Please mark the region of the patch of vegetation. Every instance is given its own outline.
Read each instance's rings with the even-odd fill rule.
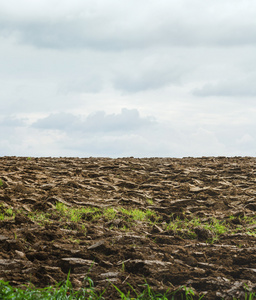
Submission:
[[[181,286],[173,291],[168,290],[163,294],[156,292],[146,282],[142,287],[144,288],[142,292],[137,292],[128,282],[129,289],[125,295],[117,286],[110,282],[108,286],[101,292],[96,290],[93,281],[90,277],[86,276],[84,280],[84,288],[75,291],[70,280],[70,273],[69,273],[65,282],[60,282],[54,286],[50,286],[43,288],[37,288],[23,285],[23,288],[17,288],[13,287],[7,282],[0,280],[0,299],[5,300],[11,299],[20,300],[81,300],[85,299],[94,300],[104,300],[107,295],[107,290],[110,285],[117,291],[119,298],[115,299],[128,300],[175,300],[179,299],[184,300],[193,300],[195,299],[200,300],[204,298],[204,294],[196,296],[195,292],[191,287]],[[247,286],[245,286],[245,296],[243,299],[239,298],[239,299],[233,297],[234,300],[256,300],[256,293],[247,291]]]
[[[227,221],[221,221],[213,217],[209,224],[203,224],[203,227],[208,230],[212,232],[216,237],[219,237],[220,235],[228,232],[230,228],[226,222]]]
[[[103,292],[100,292],[95,289],[93,281],[87,276],[85,277],[85,281],[84,283],[86,287],[79,290],[78,291],[74,290],[68,274],[67,280],[63,283],[59,283],[56,285],[38,289],[32,287],[24,286],[24,288],[14,288],[7,282],[0,280],[0,299],[7,300],[7,299],[26,300],[52,300],[56,299],[61,300],[67,299],[78,300],[86,299],[95,300],[105,299],[103,295],[106,295],[107,289],[108,287],[103,290]],[[194,291],[190,288],[182,286],[175,291],[169,292],[169,289],[163,294],[155,292],[152,289],[146,282],[144,285],[144,290],[139,294],[129,283],[128,285],[130,288],[127,294],[123,293],[117,286],[110,282],[109,285],[112,285],[119,295],[118,299],[127,300],[141,300],[145,299],[150,300],[158,300],[179,299],[190,300],[194,299]],[[197,299],[201,300],[204,296],[203,294],[200,298],[198,297]],[[136,298],[131,295],[136,295]],[[253,299],[252,297],[247,299]]]
[[[235,225],[235,228],[233,228],[232,234],[240,233],[244,233],[249,235],[256,236],[256,216],[251,216],[249,217],[245,215],[246,216],[240,217],[240,216],[236,218],[232,219],[232,223],[233,221]]]
[[[87,280],[88,287],[77,291],[74,290],[72,285],[69,279],[69,274],[65,283],[59,283],[55,286],[50,286],[42,289],[38,289],[27,287],[25,289],[17,288],[12,287],[8,282],[0,281],[0,299],[5,299],[28,300],[38,300],[36,299],[48,300],[59,299],[57,300],[72,299],[105,299],[101,297],[105,291],[103,293],[99,293],[95,291],[93,283],[90,278],[86,278]]]
[[[146,211],[138,209],[126,209],[122,207],[118,209],[121,213],[131,221],[144,221],[148,223],[150,223],[152,219],[156,220],[160,218],[156,215],[156,213],[150,210],[146,210]]]
[[[50,286],[43,288],[37,288],[26,286],[22,288],[17,288],[13,287],[7,282],[0,280],[0,299],[5,300],[9,299],[24,300],[53,300],[57,299],[60,300],[80,300],[84,299],[97,300],[104,300],[107,295],[107,287],[101,292],[97,291],[94,286],[92,279],[86,276],[84,280],[84,284],[86,287],[79,290],[74,290],[68,274],[67,281],[58,283],[54,286]],[[204,295],[196,296],[194,291],[191,287],[182,286],[171,292],[168,290],[163,294],[156,292],[146,283],[143,286],[144,288],[142,292],[138,292],[128,283],[129,288],[130,288],[126,294],[121,291],[117,286],[110,282],[109,285],[112,285],[120,297],[115,299],[130,300],[170,300],[180,299],[183,300],[191,300],[196,299],[200,300],[204,298]],[[249,292],[245,294],[244,300],[256,300],[256,293]],[[238,300],[237,298],[233,298],[234,300]]]
[[[89,216],[90,216],[90,218],[93,213],[95,218],[95,215],[97,219],[97,213],[99,210],[98,208],[94,208],[88,207],[84,208],[75,208],[69,207],[62,203],[58,202],[56,204],[56,209],[60,214],[63,217],[73,222],[78,222],[85,219]]]
[[[151,220],[155,220],[159,219],[155,212],[148,210],[144,211],[139,209],[126,209],[122,207],[116,208],[106,208],[100,209],[92,207],[80,208],[75,208],[69,207],[62,203],[58,202],[56,204],[56,210],[61,214],[59,215],[69,221],[76,222],[85,220],[94,221],[103,218],[109,221],[120,217],[126,220],[131,226],[135,221],[140,221],[148,223],[152,223]]]
[[[72,238],[74,237],[69,237],[69,241],[71,241],[73,243],[80,244],[81,241],[78,239]]]
[[[114,229],[116,225],[123,231],[132,230],[134,226],[137,226],[138,222],[147,226],[157,225],[164,230],[171,231],[175,234],[184,238],[195,239],[197,238],[196,228],[201,227],[209,232],[209,237],[204,240],[211,243],[216,241],[224,234],[234,234],[241,233],[256,236],[256,216],[246,217],[248,216],[239,217],[229,216],[222,220],[213,217],[211,218],[194,218],[184,215],[179,217],[171,214],[169,223],[162,222],[161,215],[158,215],[156,212],[149,209],[145,210],[134,208],[114,207],[116,208],[76,207],[70,207],[61,202],[57,202],[54,209],[46,212],[36,211],[26,214],[32,221],[42,226],[53,223],[57,221],[66,223],[70,222],[78,224],[82,231],[86,232],[85,223],[92,222],[102,219],[109,221],[120,219],[120,225],[110,224],[110,229]],[[9,220],[15,217],[15,213],[12,208],[2,205],[0,207],[0,220]]]
[[[146,199],[146,200],[149,205],[153,205],[154,203],[153,199],[149,198]]]
[[[43,226],[47,224],[51,223],[51,215],[48,213],[47,213],[36,211],[37,212],[29,213],[28,216],[32,221],[37,223],[38,225]]]
[[[144,300],[142,299],[163,300],[168,300],[171,295],[175,296],[175,292],[171,293],[168,292],[170,291],[165,292],[165,294],[155,293],[147,283],[143,286],[145,286],[145,288],[142,293],[138,293],[129,283],[130,291],[129,290],[127,294],[125,294],[117,287],[113,284],[112,285],[117,291],[119,294],[121,299],[128,300],[135,299],[133,300],[139,299]],[[130,293],[133,292],[136,296],[136,298],[132,297],[131,297]]]
[[[15,214],[12,208],[4,206],[5,205],[0,204],[0,220],[9,220],[15,217]]]
[[[175,218],[172,218],[172,220],[166,226],[165,230],[169,231],[173,231],[174,233],[183,237],[191,238],[192,239],[197,237],[197,236],[193,229],[201,224],[199,219],[195,219],[191,221],[190,221],[187,219],[183,220],[178,217]]]
[[[106,208],[103,212],[104,217],[108,220],[114,220],[117,216],[118,211],[116,209],[112,208]]]
[[[171,221],[166,225],[164,229],[169,231],[173,231],[174,233],[186,238],[190,238],[192,239],[197,237],[197,234],[195,232],[195,228],[200,227],[208,230],[212,238],[207,241],[211,242],[216,241],[224,234],[229,233],[229,234],[244,233],[256,236],[256,227],[248,225],[256,225],[256,217],[244,217],[238,222],[242,224],[234,224],[231,222],[227,222],[227,220],[219,220],[216,218],[207,219],[195,218],[190,220],[184,217],[184,219],[179,217],[175,217],[171,216]],[[231,221],[236,217],[231,216],[227,219]]]

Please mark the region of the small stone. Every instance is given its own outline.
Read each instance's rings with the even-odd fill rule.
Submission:
[[[103,273],[99,275],[104,278],[108,278],[112,277],[113,278],[114,277],[118,277],[119,272],[118,274],[118,272],[106,272],[108,273]]]
[[[197,235],[199,240],[206,240],[214,237],[213,236],[213,235],[211,231],[206,229],[202,227],[197,227],[195,228],[195,232]]]
[[[82,266],[87,265],[89,266],[93,264],[94,265],[98,264],[97,263],[91,260],[84,259],[80,258],[75,258],[75,257],[73,258],[62,258],[61,260],[65,263],[66,263],[71,266]]]
[[[197,265],[197,261],[193,256],[189,256],[184,259],[185,263],[189,265],[190,266],[196,266]]]
[[[3,241],[5,241],[9,239],[9,238],[3,235],[0,235],[0,242]]]
[[[72,285],[77,288],[81,288],[82,286],[82,282],[79,280],[75,278],[73,279],[72,280]]]
[[[104,246],[105,241],[103,240],[101,240],[92,245],[88,247],[88,250],[90,250],[98,248],[102,246],[103,244]]]
[[[26,258],[25,252],[24,254],[22,251],[15,250],[16,255],[20,258],[24,258],[22,259]]]

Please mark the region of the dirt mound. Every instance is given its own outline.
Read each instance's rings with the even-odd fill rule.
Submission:
[[[125,293],[129,288],[128,282],[137,290],[144,289],[145,280],[155,291],[164,292],[168,289],[174,290],[181,286],[191,287],[198,294],[205,294],[204,299],[223,299],[241,298],[250,291],[256,291],[256,230],[256,179],[256,158],[244,157],[228,158],[224,157],[190,158],[177,159],[167,158],[147,158],[143,159],[129,158],[116,159],[102,158],[34,158],[0,157],[0,279],[8,281],[13,285],[20,285],[29,282],[40,288],[67,279],[67,274],[71,269],[71,281],[76,288],[85,287],[84,277],[88,275],[94,282],[96,289],[102,290],[109,285],[109,299],[113,298],[114,289],[111,282]]]

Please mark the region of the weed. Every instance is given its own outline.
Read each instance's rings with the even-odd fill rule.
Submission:
[[[218,240],[222,234],[228,233],[234,234],[238,232],[242,232],[255,237],[256,233],[254,225],[256,224],[256,217],[248,217],[243,219],[243,224],[235,225],[225,220],[219,220],[215,218],[207,219],[203,219],[197,218],[190,220],[186,219],[182,220],[178,217],[171,216],[171,220],[168,225],[166,223],[165,229],[175,232],[175,233],[187,238],[196,238],[197,236],[194,231],[195,228],[199,226],[206,229],[212,233],[213,238],[212,238],[206,242],[212,243]],[[234,218],[233,216],[229,216],[229,220]],[[252,225],[251,230],[247,225]]]
[[[9,209],[6,209],[5,213],[7,214],[5,215],[12,216],[13,216],[14,212],[13,214],[13,209],[11,208],[7,208]]]
[[[0,205],[0,220],[9,220],[15,217],[15,214],[12,208],[6,207],[2,205]]]
[[[81,230],[86,234],[87,229],[85,225],[83,223],[81,226]]]
[[[204,229],[205,228],[209,230],[214,233],[217,237],[222,234],[227,232],[228,230],[228,228],[225,221],[221,222],[218,220],[214,218],[213,218],[209,225],[204,225]]]
[[[74,223],[81,221],[82,219],[86,219],[86,216],[91,214],[96,214],[94,213],[98,211],[100,209],[94,208],[89,208],[91,207],[85,208],[72,208],[68,207],[64,204],[60,202],[57,202],[56,205],[56,209],[60,214],[63,217],[67,220],[69,221],[76,222]],[[95,217],[95,215],[94,215],[94,219]]]
[[[130,229],[125,225],[124,224],[122,228],[119,228],[123,231],[128,231]]]
[[[154,203],[154,202],[151,198],[147,198],[146,200],[148,204],[153,205]]]
[[[69,240],[70,241],[73,243],[79,244],[81,241],[79,239],[75,239],[72,237],[70,237]]]
[[[78,222],[82,220],[88,220],[95,221],[101,218],[104,218],[108,220],[112,220],[116,219],[118,214],[120,214],[131,224],[137,221],[143,221],[151,224],[153,219],[155,224],[159,218],[156,213],[150,210],[146,210],[146,211],[138,209],[126,209],[122,207],[120,208],[107,208],[101,209],[88,207],[86,208],[75,208],[67,207],[64,203],[57,202],[55,208],[59,212],[60,216],[66,220],[73,222]],[[130,224],[123,226],[122,230],[127,230]]]
[[[185,292],[186,299],[190,299],[193,300],[193,297],[195,294],[193,290],[194,289],[188,288],[190,287],[183,286],[183,288]]]
[[[119,209],[121,213],[129,218],[130,222],[137,221],[145,221],[149,223],[151,223],[151,218],[158,219],[158,218],[154,212],[150,210],[142,211],[144,210],[136,209],[126,209],[122,207]]]
[[[122,272],[125,272],[125,263],[123,261],[122,266]]]
[[[41,226],[43,226],[43,225],[51,223],[50,216],[48,213],[41,212],[35,211],[35,212],[28,214],[28,216],[32,221],[37,223]]]
[[[141,293],[139,293],[128,283],[127,283],[130,288],[126,295],[116,286],[112,283],[110,282],[111,284],[116,290],[119,294],[120,295],[120,299],[125,300],[141,300],[145,299],[150,300],[168,300],[169,298],[173,293],[169,293],[169,290],[166,291],[165,294],[161,294],[153,291],[150,286],[146,283],[143,285],[144,289]],[[132,291],[136,297],[136,298],[130,296]]]
[[[66,214],[67,210],[67,206],[64,204],[60,202],[57,202],[56,205],[57,212],[58,211],[61,213]]]
[[[115,219],[116,217],[117,211],[113,208],[109,208],[105,209],[104,213],[103,213],[106,219],[111,220]]]

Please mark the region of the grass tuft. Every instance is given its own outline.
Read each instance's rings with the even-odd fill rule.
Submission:
[[[61,282],[53,286],[42,288],[35,288],[27,286],[23,286],[23,288],[17,288],[13,287],[7,282],[0,280],[0,300],[10,300],[8,299],[16,300],[82,300],[86,299],[91,300],[105,300],[104,294],[107,298],[107,287],[101,292],[96,290],[92,279],[86,276],[84,280],[84,284],[86,287],[79,290],[74,290],[70,278],[70,273],[69,273],[65,282]],[[171,292],[168,290],[163,294],[156,292],[146,283],[142,285],[144,288],[140,294],[128,283],[127,283],[130,289],[125,295],[119,288],[109,281],[119,295],[116,299],[127,300],[175,300],[179,299],[184,300],[199,300],[203,299],[205,295],[195,295],[194,291],[191,287],[181,286],[176,290]],[[241,300],[256,300],[256,293],[248,292],[243,299],[238,299]],[[136,298],[132,297],[130,293],[136,294]],[[239,300],[235,298],[234,298],[234,300]]]

